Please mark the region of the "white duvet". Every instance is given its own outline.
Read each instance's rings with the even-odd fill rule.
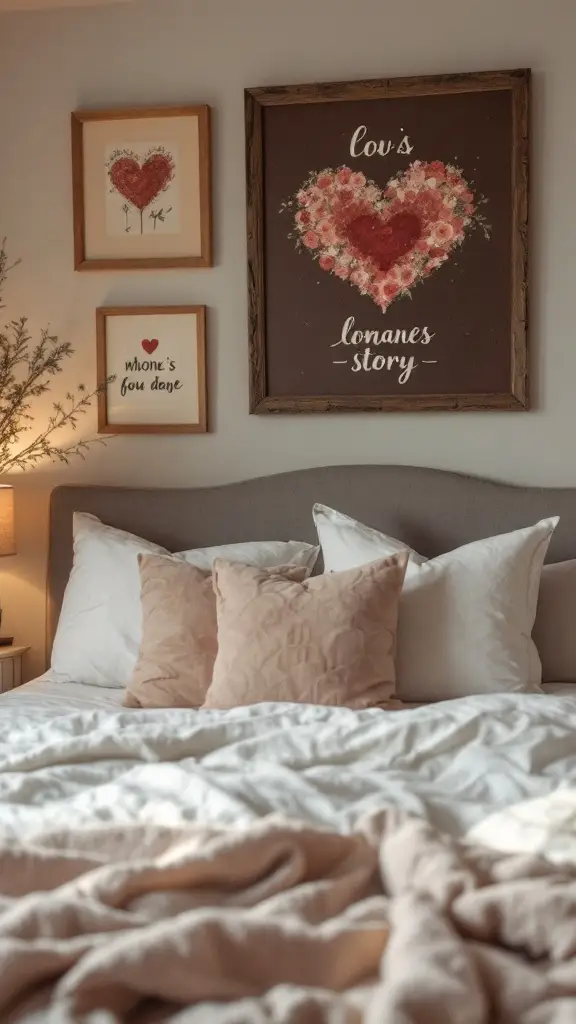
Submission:
[[[349,833],[363,814],[391,804],[428,819],[442,829],[461,836],[496,811],[525,800],[576,787],[576,686],[565,695],[495,695],[465,698],[398,712],[364,711],[285,704],[265,704],[223,712],[124,710],[118,707],[122,692],[37,681],[0,698],[0,830],[6,835],[26,836],[50,827],[138,821],[171,824],[193,821],[238,825],[274,813]]]

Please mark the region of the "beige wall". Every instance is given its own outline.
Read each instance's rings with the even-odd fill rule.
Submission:
[[[214,433],[204,438],[133,437],[114,441],[64,472],[42,469],[18,479],[19,555],[1,565],[0,590],[6,610],[6,623],[35,648],[30,670],[40,669],[43,638],[43,590],[47,495],[58,480],[169,485],[219,482],[296,467],[349,462],[394,462],[450,468],[517,482],[576,484],[574,384],[576,365],[574,254],[576,137],[575,5],[563,0],[488,0],[474,4],[453,0],[417,0],[404,4],[385,0],[145,0],[137,5],[0,16],[0,231],[25,263],[14,275],[9,294],[9,313],[27,312],[35,329],[47,321],[78,348],[74,369],[58,386],[95,379],[94,307],[103,304],[205,302],[209,307],[210,396]],[[508,68],[530,65],[534,71],[532,325],[535,411],[530,414],[369,415],[265,418],[247,416],[247,395],[243,103],[244,86],[375,76]],[[216,269],[203,272],[74,274],[72,267],[71,196],[69,157],[69,111],[81,105],[172,103],[205,101],[214,107]]]

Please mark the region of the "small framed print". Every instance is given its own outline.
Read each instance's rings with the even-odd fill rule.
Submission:
[[[129,307],[101,308],[97,310],[97,368],[99,385],[109,382],[98,396],[98,431],[105,434],[142,433],[182,434],[207,432],[205,306],[175,306],[171,307]]]
[[[80,110],[72,113],[72,150],[75,270],[168,268],[173,267],[208,267],[212,266],[211,229],[210,107],[205,106],[93,111]]]

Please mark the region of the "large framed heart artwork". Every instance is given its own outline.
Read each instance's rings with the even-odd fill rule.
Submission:
[[[250,89],[245,94],[246,109],[251,412],[291,412],[524,409],[528,407],[527,325],[529,69],[499,72]]]
[[[167,268],[172,267],[208,267],[212,265],[211,226],[210,110],[207,106],[75,111],[72,115],[72,157],[75,269],[80,270]]]

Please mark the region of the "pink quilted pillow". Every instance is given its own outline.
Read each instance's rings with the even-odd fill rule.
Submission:
[[[168,555],[141,554],[138,558],[140,572],[143,634],[138,660],[124,698],[124,706],[138,708],[201,707],[211,681],[218,647],[216,601],[211,573]],[[307,566],[287,566],[281,568],[288,578],[302,579],[310,572]]]
[[[218,559],[213,568],[218,620],[218,652],[204,707],[220,709],[266,701],[282,701],[347,706],[358,709],[384,705],[392,696],[395,682],[394,653],[399,599],[408,557],[403,552],[358,568],[295,582],[282,573]]]

